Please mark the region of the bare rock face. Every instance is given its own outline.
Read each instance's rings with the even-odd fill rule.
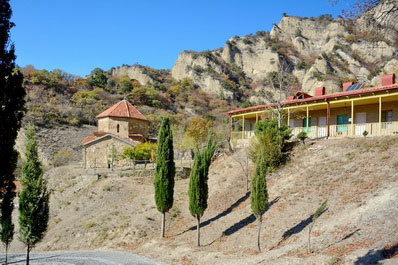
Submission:
[[[225,77],[230,75],[230,70],[237,67],[243,71],[245,76],[250,80],[251,84],[238,87],[253,104],[263,101],[258,90],[268,90],[263,84],[265,79],[269,77],[269,73],[279,71],[280,62],[289,62],[291,66],[287,71],[296,81],[300,89],[313,95],[315,87],[325,86],[327,93],[338,92],[342,89],[341,83],[343,79],[353,79],[368,85],[378,85],[381,73],[398,73],[398,68],[393,60],[398,54],[391,38],[377,36],[380,40],[376,42],[371,42],[361,34],[352,30],[357,24],[348,25],[346,21],[325,15],[317,18],[305,18],[290,16],[283,17],[279,24],[274,26],[270,33],[262,32],[242,37],[235,36],[228,40],[223,49],[203,52],[197,52],[187,51],[180,54],[171,71],[172,77],[178,80],[185,78],[190,78],[207,93],[226,98],[232,98],[237,91],[232,92],[225,80],[230,81]]]
[[[287,17],[283,17],[279,24],[274,26],[270,33],[271,37],[288,42],[292,42],[299,52],[305,55],[310,56],[315,53],[320,53],[324,52],[324,47],[331,39],[340,38],[348,35],[344,28],[337,20],[319,19],[314,19],[314,20],[291,16]]]
[[[135,65],[129,66],[126,65],[124,66],[113,68],[111,70],[111,74],[113,77],[120,78],[124,76],[128,76],[131,79],[136,79],[140,84],[145,85],[149,83],[153,83],[154,79],[150,77],[146,70],[143,66],[139,65]]]
[[[270,47],[260,38],[253,36],[249,37],[241,38],[233,38],[227,41],[221,56],[224,60],[226,62],[230,64],[235,64],[243,69],[247,76],[248,76],[254,80],[260,80],[264,79],[267,73],[279,70],[278,69],[279,57],[277,53],[272,51]]]
[[[225,89],[223,85],[222,80],[220,77],[224,72],[220,63],[222,59],[214,52],[206,52],[200,53],[185,51],[180,53],[171,71],[172,77],[177,80],[181,80],[185,78],[190,78],[205,92],[209,94],[226,98],[232,98],[233,94],[232,92]]]

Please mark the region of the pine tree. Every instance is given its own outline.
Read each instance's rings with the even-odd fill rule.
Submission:
[[[15,178],[14,173],[18,157],[18,153],[14,149],[15,141],[18,131],[21,126],[21,121],[24,113],[25,95],[25,91],[22,85],[23,80],[23,76],[19,71],[15,70],[15,49],[9,37],[10,30],[14,25],[10,20],[12,13],[9,2],[9,0],[0,0],[0,95],[0,141],[1,145],[0,160],[1,164],[0,169],[0,210],[1,214],[0,221],[0,237],[6,249],[6,264],[8,247],[13,238],[14,232],[14,227],[12,220],[13,200],[15,196],[15,186],[14,182]]]
[[[262,216],[267,208],[268,206],[268,196],[266,180],[266,176],[268,169],[265,162],[263,156],[264,156],[261,152],[257,157],[255,173],[252,179],[251,188],[251,207],[252,211],[256,218],[258,222],[258,228],[257,243],[258,251],[261,251],[260,244],[260,238],[262,222]]]
[[[162,213],[161,234],[162,239],[165,234],[165,214],[172,208],[173,204],[174,187],[175,167],[174,159],[173,142],[173,137],[171,129],[170,124],[169,118],[165,117],[162,121],[158,136],[157,162],[155,172],[154,186],[155,190],[155,200],[158,211]]]
[[[43,171],[38,156],[37,143],[34,130],[33,128],[29,128],[26,132],[27,140],[25,153],[26,157],[22,167],[22,176],[21,178],[22,190],[19,195],[19,227],[20,241],[27,246],[26,264],[29,265],[29,255],[30,251],[44,236],[47,228],[49,216],[49,193],[47,190],[46,181],[43,177]]]
[[[208,174],[211,161],[216,149],[216,143],[214,138],[210,138],[207,146],[201,151],[197,151],[195,156],[194,163],[190,176],[189,188],[188,192],[189,198],[189,208],[191,215],[197,219],[197,246],[200,246],[200,219],[203,215],[205,210],[207,209],[208,189]]]

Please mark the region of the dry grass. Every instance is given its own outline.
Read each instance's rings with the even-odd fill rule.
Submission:
[[[395,158],[398,151],[398,137],[324,140],[299,145],[295,148],[288,163],[268,177],[269,199],[275,202],[265,214],[261,237],[263,252],[257,254],[255,245],[256,231],[256,222],[251,216],[250,197],[246,195],[246,180],[235,158],[225,155],[217,159],[210,169],[208,208],[202,218],[204,225],[201,230],[203,248],[195,247],[195,219],[189,214],[187,197],[188,179],[176,179],[174,206],[167,215],[165,240],[159,240],[160,216],[154,204],[152,178],[142,177],[129,177],[125,173],[98,180],[81,170],[62,167],[50,172],[49,183],[54,191],[51,201],[51,226],[45,239],[37,248],[45,250],[86,249],[108,248],[131,251],[173,264],[253,264],[260,261],[264,264],[350,264],[346,259],[365,249],[392,244],[393,235],[398,233],[396,217],[398,212],[391,199],[398,196],[398,173],[398,162]],[[306,254],[307,228],[305,222],[324,199],[328,200],[328,211],[320,217],[314,227],[312,239],[314,253]],[[293,231],[290,236],[284,237],[288,231]],[[241,150],[232,155],[239,157]]]

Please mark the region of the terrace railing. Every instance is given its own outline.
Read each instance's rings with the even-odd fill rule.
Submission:
[[[367,123],[355,124],[352,127],[351,124],[339,125],[330,125],[329,137],[338,137],[363,136],[364,131],[368,131],[368,136],[377,136],[398,135],[398,122],[384,122],[380,123],[376,122],[377,123]],[[292,128],[293,139],[301,132],[306,130],[309,138],[320,138],[327,137],[327,126],[312,126],[307,129],[306,127],[296,127]],[[254,136],[254,131],[241,131],[237,132],[231,132],[231,140],[249,139]]]

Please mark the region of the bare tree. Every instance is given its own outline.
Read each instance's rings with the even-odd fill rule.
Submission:
[[[231,157],[240,165],[242,171],[246,178],[246,191],[249,191],[249,159],[250,157],[249,152],[247,147],[242,148],[243,154],[239,155],[238,157],[234,156]]]
[[[267,76],[263,82],[264,87],[260,94],[265,100],[264,104],[265,103],[271,103],[272,105],[271,109],[276,116],[277,114],[278,126],[280,127],[282,123],[284,116],[284,111],[282,101],[285,100],[292,91],[293,84],[295,79],[291,73],[293,67],[292,63],[282,56],[280,56],[278,65],[277,66],[277,71],[269,72]]]
[[[343,17],[356,20],[360,23],[359,24],[369,30],[385,31],[387,29],[392,29],[396,30],[397,17],[398,11],[398,0],[355,0],[350,6],[350,8],[342,11]],[[330,0],[331,4],[335,4],[341,0]]]

